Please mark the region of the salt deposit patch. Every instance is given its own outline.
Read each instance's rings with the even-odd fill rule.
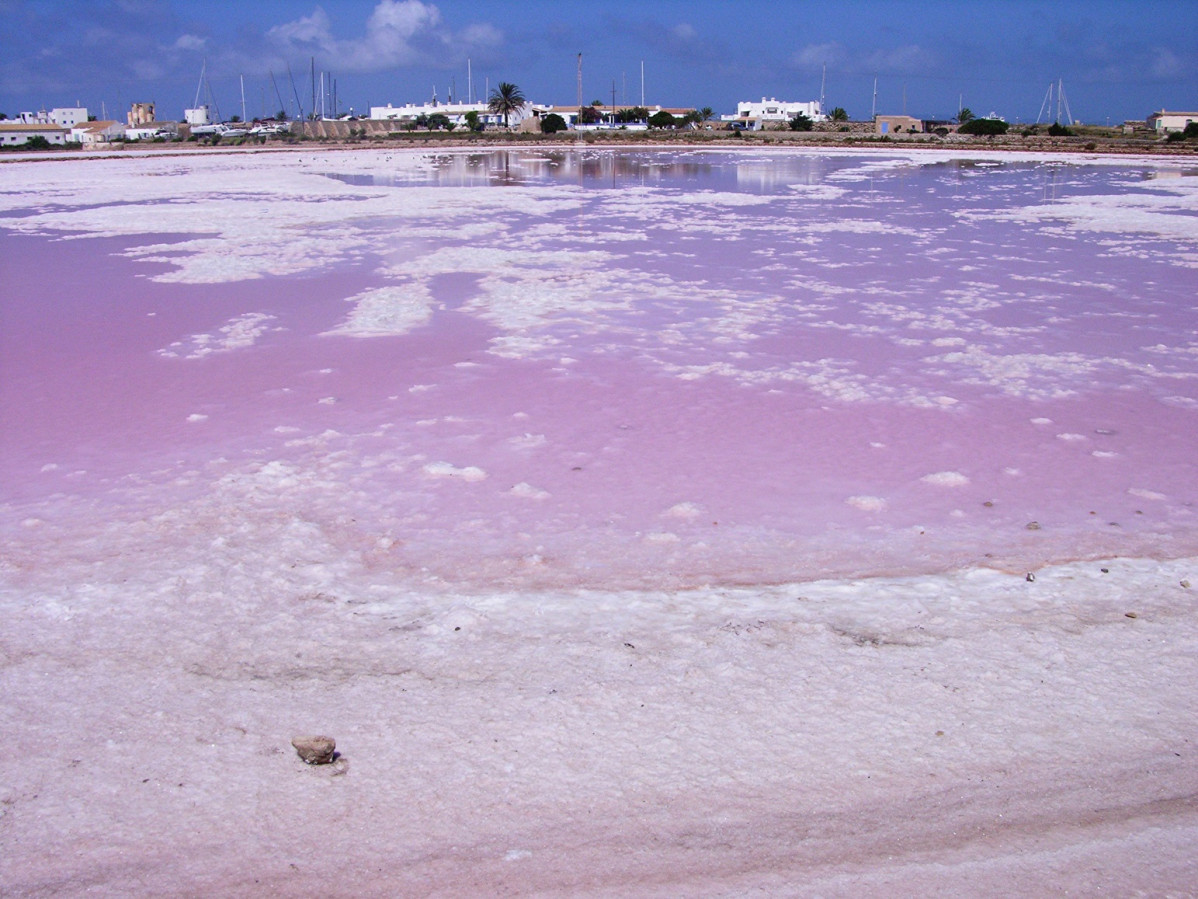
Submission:
[[[964,486],[970,484],[970,479],[965,475],[956,471],[940,471],[942,472],[931,473],[920,478],[921,482],[933,486],[954,488]]]
[[[447,462],[441,461],[425,464],[422,469],[428,477],[438,479],[456,479],[471,482],[481,481],[487,478],[487,473],[482,469],[475,466],[457,467]]]
[[[551,495],[548,491],[535,487],[526,482],[520,482],[511,488],[508,493],[515,497],[534,500],[543,500],[548,499]]]
[[[194,334],[183,340],[177,341],[158,351],[159,355],[167,358],[200,359],[216,353],[226,353],[252,346],[266,333],[283,330],[278,327],[272,327],[269,323],[275,320],[275,316],[263,313],[246,313],[231,320],[213,333]]]
[[[888,504],[884,498],[870,495],[855,495],[846,499],[846,503],[851,506],[862,511],[871,512],[878,512],[886,509]]]
[[[428,322],[432,316],[432,298],[427,285],[420,283],[406,285],[371,289],[351,297],[346,301],[356,304],[345,321],[325,334],[356,337],[393,336],[402,335]]]

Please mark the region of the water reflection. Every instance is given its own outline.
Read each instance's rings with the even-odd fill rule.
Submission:
[[[691,188],[701,183],[704,188],[770,194],[789,184],[821,184],[829,172],[847,163],[827,157],[809,156],[738,157],[731,154],[701,153],[685,154],[621,150],[603,151],[587,150],[494,151],[471,153],[445,153],[428,155],[428,167],[422,170],[368,174],[326,173],[329,178],[357,186],[443,186],[448,187],[529,186],[541,183],[568,182],[595,189],[616,189],[632,186],[674,186]]]

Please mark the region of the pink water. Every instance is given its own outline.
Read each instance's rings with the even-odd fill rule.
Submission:
[[[553,308],[530,324],[510,324],[484,301],[496,288],[482,262],[421,276],[436,306],[428,323],[385,337],[328,336],[350,309],[344,300],[381,283],[444,248],[478,246],[479,240],[408,238],[404,221],[359,222],[373,250],[298,275],[200,285],[151,281],[171,265],[119,257],[124,248],[162,239],[5,234],[0,385],[4,492],[11,521],[79,516],[78,496],[97,514],[166,508],[259,476],[254,494],[282,512],[316,520],[373,565],[457,583],[640,585],[786,581],[838,574],[929,571],[979,564],[1028,570],[1051,560],[1108,555],[1184,555],[1198,548],[1192,439],[1198,407],[1193,268],[1175,260],[1192,242],[1122,229],[1113,211],[1108,234],[1004,215],[1029,207],[1138,195],[1153,186],[1144,167],[962,162],[870,168],[854,157],[689,155],[627,154],[449,157],[418,179],[358,174],[327,179],[398,193],[431,185],[443,190],[570,189],[571,208],[545,213],[513,205],[489,246],[547,254],[608,253],[593,265],[606,305]],[[196,358],[161,351],[252,312],[273,317],[252,344]],[[495,355],[493,338],[533,335],[541,342],[524,352]],[[579,277],[570,259],[544,279]],[[515,274],[516,291],[540,288]],[[337,157],[318,162],[336,176]]]

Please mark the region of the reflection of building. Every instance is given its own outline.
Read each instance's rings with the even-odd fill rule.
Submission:
[[[1160,110],[1162,111],[1153,114],[1147,118],[1147,126],[1158,133],[1182,131],[1191,123],[1198,121],[1198,112],[1181,112]]]
[[[68,139],[69,129],[55,124],[14,122],[0,122],[0,146],[18,146],[26,143],[36,137],[42,137],[51,144],[60,145],[64,144]]]
[[[753,130],[760,130],[768,124],[784,124],[801,114],[815,122],[824,119],[819,101],[793,102],[762,98],[760,102],[746,101],[738,103],[736,115],[721,116],[722,121],[739,123]]]
[[[148,125],[155,122],[155,105],[152,101],[148,103],[133,103],[130,111],[127,116],[127,125],[132,128]]]

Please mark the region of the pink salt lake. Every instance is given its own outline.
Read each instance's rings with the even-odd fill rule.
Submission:
[[[1182,556],[1196,551],[1198,316],[1193,306],[1195,175],[1139,163],[796,154],[580,152],[449,154],[419,160],[322,154],[299,163],[250,157],[249,169],[274,165],[303,175],[301,188],[252,190],[158,159],[94,161],[144,185],[157,172],[162,194],[129,201],[76,193],[7,201],[0,355],[1,478],[9,522],[137,513],[216,494],[316,520],[349,550],[426,583],[620,587],[796,581],[835,575],[927,572],[976,565],[1029,570],[1050,561],[1114,555]],[[273,268],[240,261],[255,216],[295,221],[260,238],[259,258],[302,242],[303,261]],[[304,203],[341,202],[347,211],[309,221]],[[162,206],[187,208],[185,233]]]

